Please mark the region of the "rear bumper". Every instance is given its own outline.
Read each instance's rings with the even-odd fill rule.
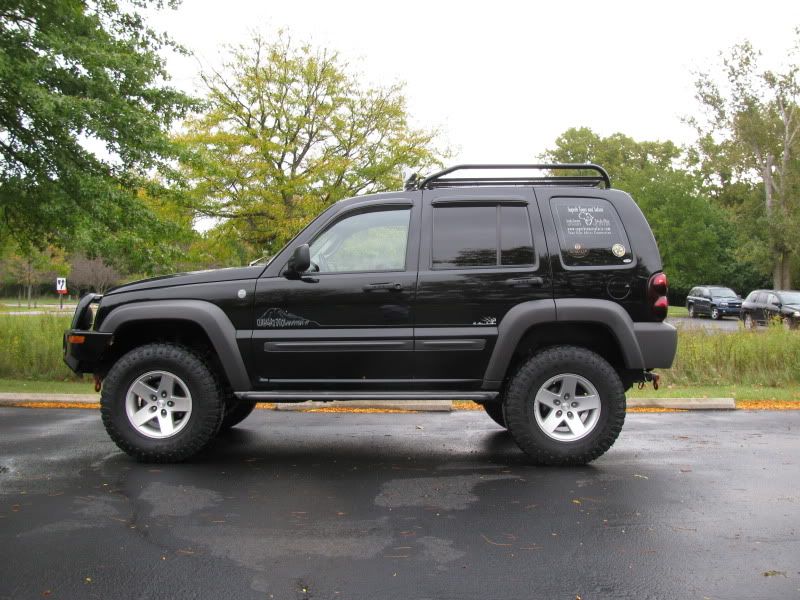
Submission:
[[[667,323],[634,323],[634,332],[637,340],[644,364],[643,368],[647,370],[657,368],[670,368],[672,364],[677,351],[677,331],[675,327]]]
[[[111,343],[113,334],[75,329],[65,331],[63,338],[63,345],[64,361],[71,370],[78,374],[85,373],[94,373],[100,364],[107,349]]]

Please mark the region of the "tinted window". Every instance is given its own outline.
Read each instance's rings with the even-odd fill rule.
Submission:
[[[712,288],[711,293],[714,298],[737,298],[736,293],[732,290],[728,288]]]
[[[626,265],[632,263],[632,254],[628,240],[617,213],[613,206],[606,200],[591,198],[570,198],[558,197],[551,200],[551,205],[556,223],[558,235],[561,246],[563,263],[568,266],[593,266]]]
[[[534,257],[531,231],[526,206],[500,206],[500,213],[501,217],[500,224],[501,265],[529,265],[534,263]]]
[[[531,230],[526,206],[468,205],[434,206],[432,265],[434,269],[448,269],[524,265],[534,265],[534,257]]]
[[[762,304],[766,304],[767,294],[766,292],[760,292],[757,297],[756,302],[757,303]]]
[[[318,236],[310,246],[312,264],[322,273],[403,270],[405,266],[410,210],[404,208],[354,214],[339,220]]]

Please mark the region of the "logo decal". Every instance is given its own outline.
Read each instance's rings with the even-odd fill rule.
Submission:
[[[611,249],[614,256],[620,258],[624,256],[626,252],[625,246],[619,243],[617,243],[613,245]]]
[[[256,320],[256,326],[263,328],[271,328],[276,329],[314,327],[319,327],[319,323],[304,318],[290,313],[285,310],[277,308],[270,308]]]
[[[478,320],[473,322],[473,325],[480,326],[495,326],[497,321],[496,317],[486,316]]]

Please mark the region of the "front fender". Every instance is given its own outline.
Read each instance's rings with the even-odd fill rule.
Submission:
[[[193,322],[202,328],[208,337],[222,365],[229,382],[235,391],[249,391],[251,386],[247,371],[236,341],[236,331],[230,320],[221,308],[211,303],[198,300],[158,300],[127,304],[114,308],[103,321],[99,328],[100,332],[113,333],[123,324],[134,321],[165,320],[177,320]]]

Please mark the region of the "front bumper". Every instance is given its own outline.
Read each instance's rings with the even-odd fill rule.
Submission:
[[[105,353],[112,341],[113,334],[75,329],[71,329],[64,332],[63,342],[64,361],[71,370],[78,374],[96,372],[97,368],[101,363]]]
[[[718,306],[717,309],[721,315],[726,316],[739,316],[741,311],[741,306]]]

